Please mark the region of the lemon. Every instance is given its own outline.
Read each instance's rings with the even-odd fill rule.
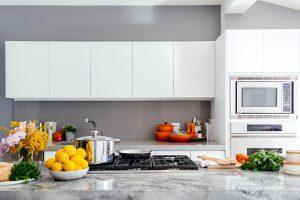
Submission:
[[[88,166],[88,161],[86,160],[82,160],[80,164],[83,169],[87,168]]]
[[[76,164],[72,161],[69,160],[67,161],[63,164],[63,169],[66,171],[72,171],[76,170]]]
[[[44,163],[46,164],[44,164],[46,168],[51,169],[52,165],[56,162],[55,158],[50,158]]]
[[[86,157],[86,152],[83,148],[80,148],[76,149],[76,154],[79,155],[84,158]]]
[[[53,171],[62,171],[62,164],[58,162],[56,162],[52,164],[51,169]]]
[[[61,151],[59,153],[58,151],[55,155],[55,158],[58,162],[63,163],[69,160],[69,158],[68,154],[65,153]]]
[[[74,162],[76,165],[80,165],[80,163],[83,162],[81,161],[85,159],[83,158],[79,155],[75,155],[71,157],[73,158],[69,159]]]
[[[76,165],[76,170],[82,170],[83,169],[81,165]]]
[[[76,148],[75,147],[71,145],[66,145],[68,146],[63,147],[64,152],[67,154],[69,155],[67,156],[71,156],[70,157],[75,155],[76,153]]]
[[[63,149],[59,149],[57,152],[57,153],[60,152],[64,152],[64,150]]]

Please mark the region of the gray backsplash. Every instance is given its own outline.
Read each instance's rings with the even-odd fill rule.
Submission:
[[[95,120],[103,131],[105,135],[126,140],[146,140],[153,139],[153,133],[157,124],[167,121],[184,123],[192,119],[193,116],[199,115],[206,120],[210,117],[210,101],[131,101],[125,101],[123,102],[15,102],[14,115],[16,120],[22,120],[37,119],[41,121],[55,121],[59,122],[58,126],[61,126],[67,123],[72,123],[78,127],[78,136],[82,136],[90,134],[91,126],[84,123],[84,118],[88,117]]]

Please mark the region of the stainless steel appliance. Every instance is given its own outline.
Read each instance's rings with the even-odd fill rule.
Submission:
[[[92,120],[86,119],[85,122],[94,124],[93,125],[95,130],[90,132],[92,132],[92,136],[89,136],[78,138],[74,140],[76,148],[82,148],[86,150],[87,154],[87,159],[90,165],[91,164],[98,164],[111,162],[114,158],[114,146],[115,142],[120,142],[120,140],[109,137],[98,135],[99,133],[96,123]]]
[[[231,76],[231,118],[258,118],[262,117],[267,118],[274,118],[275,115],[278,115],[275,118],[282,116],[282,118],[290,118],[297,115],[296,110],[297,97],[296,93],[297,83],[298,78],[297,75],[289,76]]]
[[[297,121],[285,121],[285,122],[278,120],[252,120],[254,121],[240,122],[232,122],[231,125],[230,144],[231,157],[235,157],[236,153],[243,153],[249,155],[258,151],[261,149],[272,150],[278,151],[281,154],[285,154],[286,150],[295,149],[299,148],[298,144],[299,144],[297,136],[296,138],[297,128]]]

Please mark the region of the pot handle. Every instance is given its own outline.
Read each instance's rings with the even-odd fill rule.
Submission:
[[[114,143],[118,144],[118,142],[119,144],[121,140],[119,139],[114,139]]]

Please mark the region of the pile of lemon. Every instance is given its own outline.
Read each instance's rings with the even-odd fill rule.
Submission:
[[[84,169],[88,167],[88,163],[86,159],[85,161],[86,155],[86,151],[82,148],[78,148],[77,150],[74,146],[68,145],[61,149],[56,152],[55,157],[56,158],[49,158],[45,163],[45,167],[53,171],[71,171],[80,170]]]

